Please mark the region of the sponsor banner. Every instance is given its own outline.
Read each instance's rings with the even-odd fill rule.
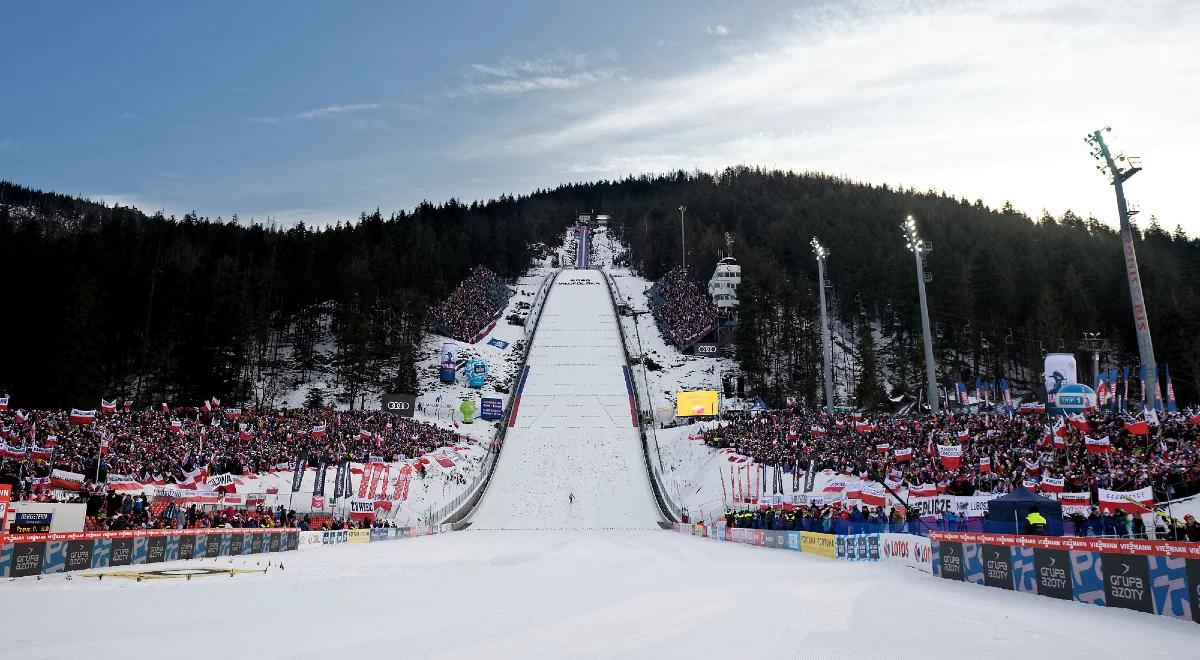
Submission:
[[[301,487],[307,464],[307,450],[303,450],[297,457],[292,466],[293,471],[292,492],[299,492]]]
[[[480,400],[481,404],[480,409],[480,418],[486,420],[497,420],[501,419],[503,410],[503,401],[499,398],[482,397]]]
[[[150,537],[146,539],[146,548],[145,563],[159,563],[165,560],[167,543],[167,537],[157,536],[155,537]]]
[[[12,556],[8,574],[9,577],[26,577],[41,574],[42,570],[46,546],[46,542],[21,542],[14,544]]]
[[[394,394],[391,393],[382,395],[381,404],[382,411],[410,418],[414,416],[416,405],[416,396],[407,394]],[[450,371],[451,375],[453,375],[453,370]]]
[[[836,559],[835,535],[811,532],[800,532],[800,539],[801,551],[832,559]]]
[[[1034,553],[1037,594],[1059,599],[1070,600],[1074,598],[1072,579],[1070,573],[1070,554],[1064,550],[1041,548],[1035,548]]]
[[[191,559],[195,557],[196,535],[190,534],[179,535],[177,550],[177,559]]]
[[[1014,586],[1012,574],[1012,549],[1006,546],[983,544],[982,549],[982,558],[984,583],[988,586],[1012,590]]]
[[[928,573],[932,572],[932,556],[931,543],[928,538],[910,534],[888,533],[883,533],[878,535],[880,540],[880,560],[885,562],[900,563]]]
[[[64,570],[68,572],[72,571],[88,569],[92,568],[92,558],[94,545],[94,541],[75,540],[66,542],[64,554],[65,565]]]
[[[357,514],[363,515],[368,514],[373,514],[375,509],[373,500],[351,500],[350,503],[351,507],[350,512],[352,515]]]
[[[957,532],[930,531],[930,539],[936,541],[954,541],[968,543],[985,543],[1015,547],[1041,548],[1060,550],[1193,558],[1200,559],[1200,543],[1176,541],[1160,541],[1133,539],[1086,537],[1017,535]]]
[[[1106,607],[1119,607],[1147,613],[1154,613],[1148,557],[1144,556],[1103,553],[1100,558],[1104,575],[1105,603]]]
[[[939,571],[941,578],[960,581],[964,580],[964,559],[962,542],[944,541],[939,543]]]
[[[316,470],[313,493],[314,496],[324,496],[326,473],[328,468],[328,464],[324,459],[318,462]]]

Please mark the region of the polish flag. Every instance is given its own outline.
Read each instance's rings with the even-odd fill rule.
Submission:
[[[15,414],[15,420],[19,423],[24,424],[28,424],[30,420],[30,414],[22,410],[18,410]]]
[[[1090,493],[1084,492],[1076,493],[1062,493],[1058,494],[1057,498],[1061,505],[1065,507],[1071,506],[1078,507],[1089,507],[1091,504],[1091,497]]]
[[[56,435],[49,435],[46,439],[46,446],[51,448],[56,447],[58,443],[58,439]]]
[[[73,425],[86,425],[95,423],[96,411],[94,410],[86,410],[72,409],[68,418],[69,423]]]
[[[1086,450],[1088,453],[1099,454],[1110,452],[1112,449],[1110,441],[1108,437],[1100,438],[1093,438],[1086,436],[1084,438]]]
[[[1131,422],[1127,421],[1124,425],[1125,430],[1135,435],[1149,435],[1149,426],[1148,422],[1143,420]]]
[[[371,431],[364,430],[360,430],[358,435],[361,440],[367,440],[371,439],[372,435]]]
[[[1042,479],[1040,487],[1043,492],[1056,493],[1061,493],[1064,491],[1065,483],[1065,478],[1054,478],[1046,477]]]
[[[989,457],[985,457],[980,459],[979,464],[979,469],[980,473],[987,473],[991,472],[991,461]]]
[[[45,447],[40,447],[35,444],[31,444],[30,455],[34,460],[47,460],[51,458],[52,452],[51,448]]]
[[[244,425],[240,425],[239,432],[239,439],[245,441],[251,440],[255,437],[253,432],[248,425],[242,424]]]
[[[860,493],[860,499],[865,505],[872,506],[884,506],[886,499],[886,492],[880,484],[873,482],[863,484]]]
[[[962,447],[955,445],[938,445],[937,449],[942,465],[948,469],[957,469],[961,466],[962,452]]]
[[[100,408],[101,412],[107,414],[111,414],[116,412],[116,400],[109,402],[101,399],[100,404]]]
[[[181,420],[176,419],[171,421],[170,426],[170,430],[174,432],[182,434],[182,424]]]
[[[201,484],[205,482],[207,478],[207,469],[204,467],[200,467],[186,473],[183,481],[178,483],[179,488],[189,489],[193,490],[197,489],[197,484]]]
[[[127,400],[123,402],[124,413],[125,412],[130,412],[130,411],[132,407],[133,403],[131,400]]]
[[[1090,432],[1090,426],[1085,417],[1081,414],[1070,414],[1065,417],[1068,424],[1073,427],[1084,433]]]
[[[1104,511],[1120,509],[1130,513],[1140,512],[1149,509],[1153,506],[1153,497],[1150,486],[1134,491],[1112,491],[1104,489],[1097,489],[1099,497],[1099,507]]]
[[[907,462],[912,460],[913,456],[913,449],[911,448],[899,449],[894,450],[894,457],[897,462]]]
[[[111,436],[106,436],[102,438],[99,447],[99,452],[101,455],[105,454],[109,450],[111,443]]]
[[[827,431],[824,427],[817,425],[812,425],[810,429],[810,435],[815,438],[823,437],[827,435]],[[1200,419],[1200,415],[1197,415],[1197,418]],[[1200,425],[1200,421],[1197,422],[1197,424]]]
[[[1045,405],[1039,402],[1034,402],[1032,403],[1024,403],[1019,406],[1018,411],[1019,413],[1028,414],[1042,414],[1046,412],[1046,408]]]
[[[325,425],[318,425],[312,427],[311,432],[312,437],[324,437],[326,434],[326,429]]]
[[[211,398],[209,402],[208,402],[212,408],[218,408],[220,405],[220,400],[215,397],[214,397],[212,398]]]
[[[937,495],[938,491],[935,485],[931,484],[921,484],[921,485],[909,487],[909,497],[931,497]]]
[[[1053,431],[1054,431],[1054,435],[1061,438],[1065,438],[1067,435],[1067,427],[1065,421],[1060,417],[1058,421],[1056,421]]]
[[[170,412],[170,408],[166,402],[162,402],[161,407],[163,413],[165,414],[169,414]]]
[[[867,433],[872,432],[875,428],[868,422],[864,421],[860,421],[855,423],[855,431],[861,433]]]
[[[891,447],[890,443],[880,443],[876,445],[877,451],[881,453],[886,453],[890,451]]]
[[[7,411],[9,406],[10,396],[6,394],[4,397],[0,397],[0,412]]]
[[[203,412],[207,413],[211,412],[212,408],[210,402],[206,401],[202,404],[201,408]]]
[[[957,432],[958,438],[961,443],[966,443],[969,438],[969,430],[964,428]]]
[[[228,420],[232,421],[236,421],[240,419],[241,415],[241,410],[236,408],[228,408],[224,410],[224,417]]]

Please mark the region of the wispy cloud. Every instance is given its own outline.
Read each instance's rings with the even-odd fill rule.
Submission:
[[[371,102],[369,103],[339,104],[316,108],[289,114],[253,117],[251,121],[263,123],[275,123],[290,120],[314,120],[329,119],[349,114],[409,107],[402,104],[386,102]]]
[[[731,33],[729,28],[722,24],[717,24],[715,25],[706,26],[706,33],[710,35],[719,36],[726,36]]]
[[[1166,224],[1195,222],[1182,194],[1195,140],[1179,140],[1200,128],[1193,109],[1200,105],[1200,70],[1185,53],[1195,53],[1194,33],[1200,30],[1200,6],[1165,2],[1078,8],[1069,0],[1049,0],[1038,4],[926,2],[909,11],[878,3],[854,5],[754,37],[753,48],[699,69],[659,79],[635,79],[599,104],[594,93],[581,89],[571,98],[573,113],[533,113],[528,120],[471,140],[470,158],[525,158],[532,163],[559,163],[560,172],[589,171],[605,177],[636,173],[641,167],[713,169],[739,163],[831,172],[871,181],[940,189],[999,206],[1007,199],[1034,215],[1045,206],[1058,214],[1067,208],[1105,218],[1113,215],[1103,179],[1094,172],[1080,138],[1088,130],[1110,123],[1119,143],[1154,165],[1133,186]],[[1099,93],[1117,82],[1130,103],[1112,104]],[[581,153],[603,153],[605,160],[580,165],[574,156]],[[1137,43],[1137,49],[1111,49],[1112,43]]]
[[[612,78],[620,71],[612,65],[616,55],[610,51],[601,54],[577,53],[563,53],[531,59],[507,59],[498,64],[472,63],[471,69],[475,79],[453,94],[513,95],[544,90],[561,90],[578,88]]]

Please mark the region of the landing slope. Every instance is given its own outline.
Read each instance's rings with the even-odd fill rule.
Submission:
[[[558,276],[546,304],[527,363],[527,373],[520,379],[518,401],[496,471],[476,513],[470,518],[473,528],[654,528],[659,518],[646,475],[616,318],[601,274],[595,270],[565,271]],[[568,502],[568,494],[574,494],[574,504]]]

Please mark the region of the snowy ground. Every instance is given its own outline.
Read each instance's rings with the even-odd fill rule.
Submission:
[[[1107,609],[948,581],[898,566],[837,562],[802,554],[699,539],[664,531],[470,531],[358,546],[341,546],[281,555],[286,570],[247,575],[142,582],[54,578],[0,583],[6,658],[122,658],[139,649],[170,649],[171,657],[329,658],[711,658],[879,657],[898,658],[1187,658],[1200,645],[1200,625],[1125,610]],[[193,566],[230,566],[225,562],[175,562]]]
[[[563,527],[633,527],[656,528],[656,515],[626,385],[618,326],[601,274],[593,270],[565,270],[558,277],[548,299],[528,361],[529,374],[494,475],[478,511],[471,518],[474,527],[558,528]],[[574,504],[568,504],[568,494],[574,494]]]

